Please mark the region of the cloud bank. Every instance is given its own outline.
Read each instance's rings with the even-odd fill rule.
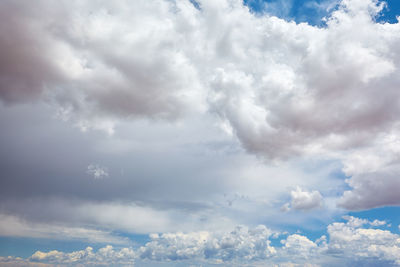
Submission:
[[[27,259],[19,259],[27,264],[36,263],[60,264],[67,266],[81,264],[92,266],[96,264],[101,265],[133,266],[136,261],[148,264],[159,262],[168,261],[177,263],[191,261],[221,265],[252,263],[257,265],[267,263],[273,266],[349,266],[370,264],[375,267],[382,263],[386,266],[395,266],[400,264],[400,250],[399,235],[383,229],[376,229],[376,223],[363,219],[347,216],[344,222],[335,222],[329,225],[327,230],[329,239],[325,236],[313,241],[301,234],[292,234],[281,238],[281,246],[271,246],[271,240],[279,236],[263,225],[253,228],[240,226],[229,232],[202,232],[151,234],[149,242],[137,249],[127,248],[115,249],[109,245],[96,251],[89,247],[84,250],[67,253],[56,251],[43,252],[37,251]],[[0,258],[1,263],[17,259],[7,258]],[[385,227],[381,223],[380,227]]]

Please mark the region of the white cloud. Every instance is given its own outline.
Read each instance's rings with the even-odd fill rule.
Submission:
[[[284,245],[283,249],[287,255],[293,255],[293,257],[302,257],[307,259],[307,258],[311,257],[313,253],[315,253],[318,248],[317,244],[307,238],[307,237],[296,234],[295,234],[288,236],[286,240],[281,240]]]
[[[292,190],[290,194],[291,196],[291,200],[290,204],[288,203],[284,204],[281,208],[282,211],[286,212],[290,210],[291,208],[297,210],[309,210],[321,207],[323,198],[319,192],[314,190],[314,191],[309,192],[304,190],[299,187],[296,187],[296,190]]]
[[[16,102],[38,97],[49,99],[61,108],[60,117],[83,129],[101,129],[113,135],[118,121],[135,118],[162,119],[171,120],[182,119],[190,113],[203,113],[210,111],[221,119],[222,127],[235,134],[247,151],[275,160],[307,155],[342,160],[346,168],[354,153],[371,158],[379,148],[379,141],[391,135],[396,143],[400,135],[397,128],[399,108],[397,101],[399,97],[400,24],[377,23],[375,19],[384,6],[373,0],[343,0],[327,20],[327,27],[323,28],[286,21],[273,16],[255,16],[238,0],[198,1],[202,9],[197,9],[187,0],[165,1],[161,0],[149,1],[93,2],[66,1],[56,4],[41,0],[34,5],[25,1],[6,1],[0,3],[3,20],[10,26],[1,30],[0,51],[5,59],[1,65],[2,73],[0,97],[7,102]],[[396,177],[399,154],[395,151],[387,160],[396,164],[374,173],[345,171],[353,177],[348,181],[352,190],[345,193],[340,205],[349,209],[359,209],[400,203],[395,191],[399,186]],[[368,198],[371,192],[371,183],[377,191],[373,198]],[[44,56],[38,57],[36,51],[47,51]],[[383,193],[390,189],[390,194]]]
[[[1,257],[0,255],[0,266],[3,267],[52,267],[52,265],[44,263],[38,263],[30,262],[29,260],[18,257],[14,257],[10,256],[6,257]]]
[[[276,253],[275,249],[271,246],[269,238],[273,232],[262,225],[253,229],[249,229],[241,226],[228,233],[196,232],[186,234],[182,233],[170,233],[159,235],[151,235],[152,240],[139,250],[141,258],[161,261],[170,260],[197,259],[202,258],[213,260],[225,261],[246,260],[250,261],[266,259],[272,256]]]
[[[362,220],[352,217],[348,217],[348,222],[344,223],[334,223],[328,226],[328,231],[330,238],[328,252],[335,255],[340,255],[349,258],[354,257],[354,259],[378,259],[383,261],[386,260],[394,263],[400,265],[400,236],[387,230],[362,228],[363,225],[368,223],[374,225],[374,222],[369,222],[366,220]]]
[[[360,149],[349,154],[344,160],[344,173],[350,177],[347,181],[352,190],[345,191],[342,197],[339,201],[339,205],[349,209],[355,210],[373,208],[378,206],[391,205],[396,205],[400,204],[400,196],[394,192],[400,191],[400,183],[397,177],[400,170],[400,152],[399,129],[395,129],[383,135],[379,139],[368,148]]]
[[[92,178],[99,179],[104,178],[109,176],[108,169],[97,164],[90,164],[87,168],[87,173],[92,176],[94,177]]]
[[[130,248],[123,248],[119,250],[115,250],[112,246],[108,245],[107,246],[99,249],[94,253],[93,248],[88,247],[84,250],[76,251],[70,253],[66,253],[54,250],[49,252],[45,252],[37,251],[30,257],[30,261],[37,262],[41,262],[57,264],[70,265],[78,265],[82,264],[85,266],[108,266],[112,265],[125,266],[134,266],[134,261],[135,255],[134,251]]]
[[[373,226],[375,222],[348,216],[345,222],[335,222],[328,226],[329,239],[324,236],[314,242],[303,235],[293,234],[281,241],[282,246],[271,246],[272,231],[262,225],[251,229],[240,226],[230,232],[226,231],[222,232],[203,231],[199,232],[151,234],[150,241],[137,249],[125,248],[116,251],[111,246],[107,246],[95,252],[89,246],[87,249],[70,253],[65,253],[57,251],[44,252],[38,251],[29,258],[30,261],[58,264],[91,264],[95,263],[118,264],[140,261],[149,264],[153,262],[168,262],[183,261],[187,263],[238,264],[252,264],[256,266],[301,266],[350,266],[368,264],[375,266],[385,264],[389,266],[400,265],[400,236],[387,230],[367,228],[364,226],[369,225]]]

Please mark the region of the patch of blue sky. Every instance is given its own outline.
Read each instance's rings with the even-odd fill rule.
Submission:
[[[198,2],[195,0],[189,0],[196,9],[200,10],[200,6],[199,2]]]
[[[399,224],[400,226],[400,207],[380,207],[382,208],[377,208],[363,211],[351,212],[349,212],[349,215],[360,218],[365,219],[367,219],[371,221],[377,220],[386,221],[388,224],[386,228],[388,230],[395,233],[400,233]]]
[[[339,1],[337,0],[305,0],[307,1],[299,0],[244,0],[244,4],[248,6],[250,10],[258,14],[267,14],[271,15],[276,16],[283,19],[293,21],[300,23],[304,22],[312,25],[316,25],[320,26],[324,25],[323,18],[329,15],[331,11],[335,9]]]
[[[148,234],[134,234],[113,232],[119,236],[127,238],[131,241],[131,244],[130,244],[133,248],[137,248],[144,245],[149,242],[151,241],[151,240]]]
[[[380,16],[377,19],[377,21],[382,22],[396,23],[398,22],[397,17],[400,16],[400,1],[398,0],[385,0],[385,1],[387,4]]]
[[[244,4],[248,6],[253,13],[260,14],[266,14],[273,15],[286,20],[291,20],[297,23],[306,23],[317,26],[325,26],[324,18],[329,16],[331,12],[337,9],[340,0],[244,0]],[[400,16],[400,1],[396,0],[386,0],[387,5],[382,12],[376,19],[379,22],[397,23],[397,20],[396,16]]]
[[[8,237],[0,237],[0,256],[10,256],[27,258],[37,251],[45,251],[58,250],[66,253],[85,249],[89,246],[96,250],[110,244],[108,243],[92,243],[83,241],[63,240],[58,240],[42,238],[30,238]],[[119,236],[124,237],[130,240],[129,244],[116,245],[112,244],[116,249],[126,247],[138,248],[150,241],[149,235],[139,234],[113,233]]]
[[[49,251],[56,250],[68,253],[79,250],[83,250],[89,246],[96,250],[103,247],[108,244],[95,243],[91,243],[80,241],[63,240],[59,240],[40,238],[30,238],[8,237],[0,237],[0,256],[7,257],[5,256],[10,256],[26,258],[29,257],[37,251],[39,250],[48,252]]]

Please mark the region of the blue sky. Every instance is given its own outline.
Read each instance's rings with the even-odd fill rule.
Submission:
[[[400,124],[399,115],[400,25],[395,17],[400,14],[399,1],[351,0],[268,1],[254,0],[151,0],[98,2],[63,0],[57,4],[47,0],[40,0],[33,4],[26,1],[5,0],[0,3],[0,18],[5,26],[0,28],[0,124],[4,126],[0,134],[0,266],[310,266],[400,266],[400,178]]]
[[[245,0],[244,4],[248,6],[253,12],[260,14],[266,13],[290,20],[294,20],[298,23],[305,22],[313,25],[324,26],[323,18],[329,15],[331,11],[336,9],[340,1],[324,0],[315,0],[311,1],[295,0],[284,1],[280,0]],[[396,16],[398,16],[400,9],[400,5],[398,1],[394,0],[383,1],[386,3],[386,7],[381,14],[377,17],[377,21],[382,22],[396,23],[397,21]]]

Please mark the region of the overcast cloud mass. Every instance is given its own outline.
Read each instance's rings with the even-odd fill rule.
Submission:
[[[95,0],[91,1],[65,0],[1,0],[0,5],[0,236],[0,266],[400,266],[400,177],[400,22],[380,19],[396,5],[376,0],[309,0],[299,5],[296,1],[188,0]],[[291,15],[296,5],[301,14],[294,19]]]

